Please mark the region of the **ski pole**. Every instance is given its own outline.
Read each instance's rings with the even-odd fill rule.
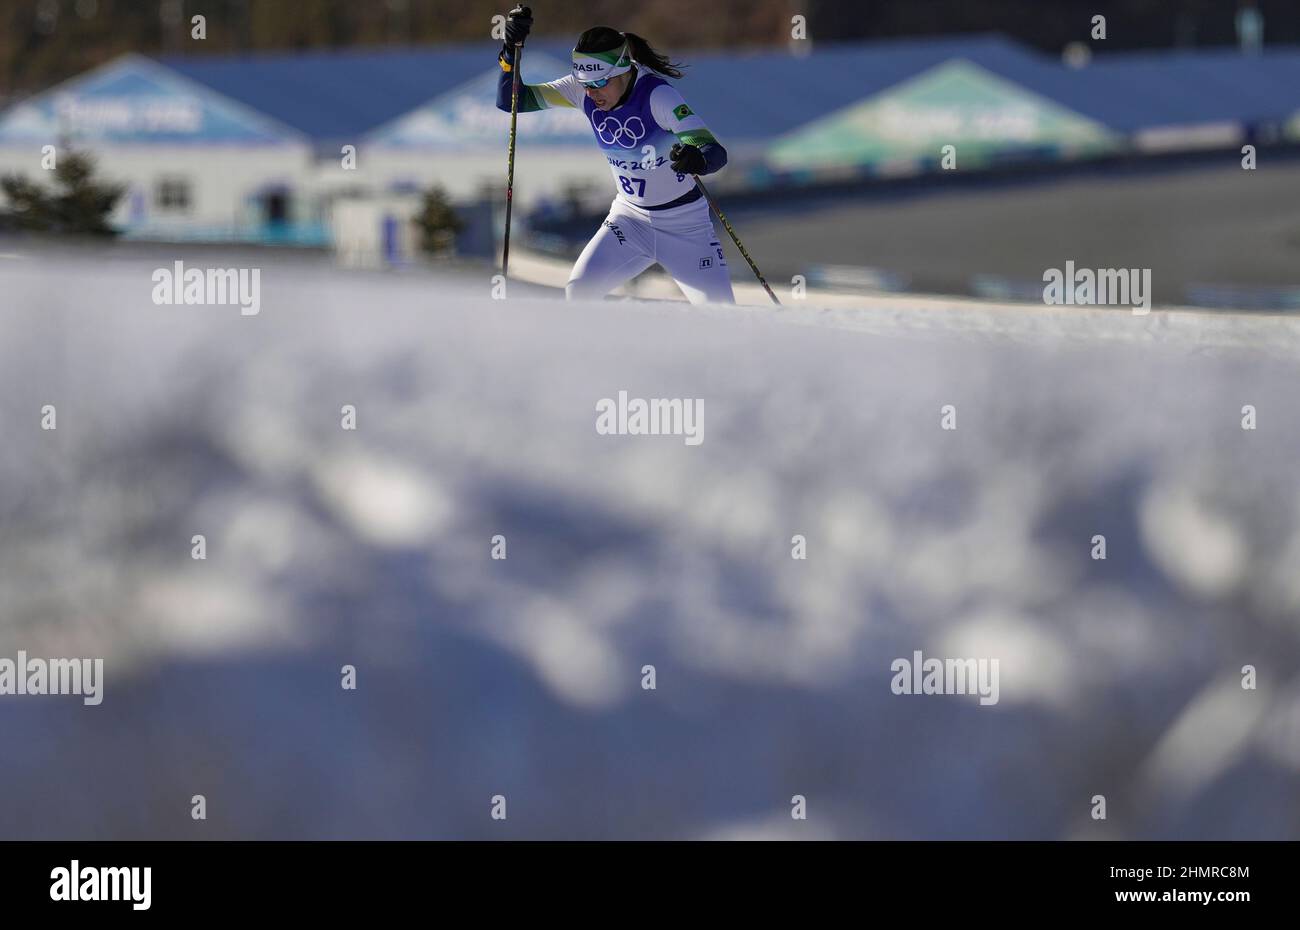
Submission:
[[[508,265],[512,207],[512,196],[514,165],[516,146],[516,129],[519,95],[521,82],[520,78],[523,46],[523,42],[516,42],[514,56],[511,101],[511,125],[510,123],[506,214],[503,249],[503,264],[502,273],[503,277],[508,276]]]
[[[731,225],[703,184],[698,175],[692,175],[695,181],[711,208],[718,217],[744,257],[774,304],[781,304],[768,284]]]

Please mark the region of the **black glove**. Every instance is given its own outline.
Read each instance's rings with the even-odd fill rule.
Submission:
[[[523,44],[533,24],[531,9],[526,6],[517,6],[509,12],[505,29],[505,42],[508,47],[512,48],[517,45]]]
[[[675,143],[670,152],[671,166],[675,172],[686,174],[700,174],[707,171],[708,165],[704,156],[695,145]]]

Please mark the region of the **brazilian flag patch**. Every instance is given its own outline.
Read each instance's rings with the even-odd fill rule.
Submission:
[[[692,112],[687,104],[683,103],[674,109],[673,114],[679,120],[684,120],[687,116],[692,115]]]

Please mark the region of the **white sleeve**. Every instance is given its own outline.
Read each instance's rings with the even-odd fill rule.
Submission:
[[[660,127],[679,136],[685,136],[713,140],[702,118],[693,112],[676,89],[670,85],[664,84],[655,88],[650,95],[650,106],[652,115]]]
[[[550,106],[569,106],[581,110],[585,94],[572,74],[568,74],[556,80],[536,85],[532,85],[542,99]]]

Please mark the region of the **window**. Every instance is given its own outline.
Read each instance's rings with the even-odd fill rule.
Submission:
[[[158,181],[155,191],[155,206],[159,211],[180,212],[189,212],[191,205],[191,186],[188,178],[166,177]]]

